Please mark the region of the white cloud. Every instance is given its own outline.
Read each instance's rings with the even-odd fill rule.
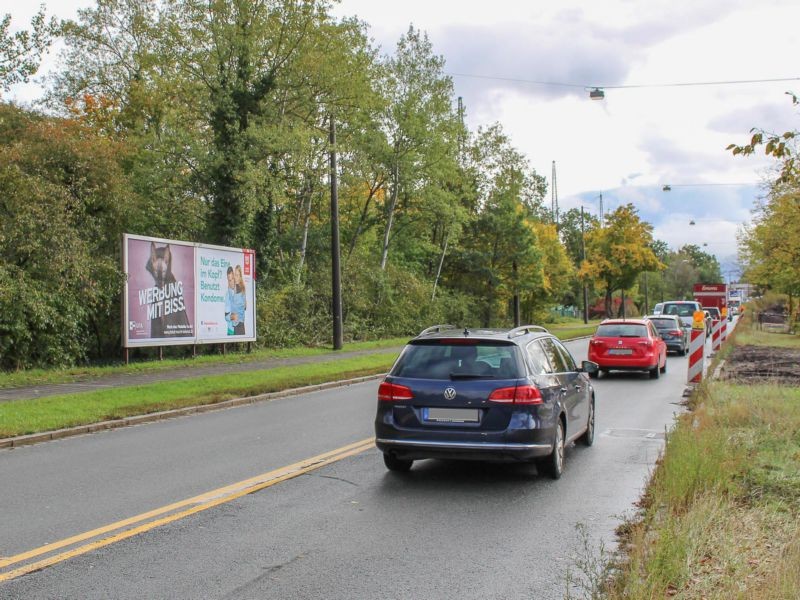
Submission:
[[[725,148],[730,143],[745,143],[753,126],[780,132],[797,128],[797,112],[783,93],[800,90],[800,81],[755,84],[658,87],[613,87],[798,77],[800,4],[793,0],[654,0],[645,3],[626,0],[537,0],[449,1],[411,0],[390,3],[371,0],[343,0],[333,8],[337,16],[357,16],[370,25],[370,34],[386,53],[392,53],[398,39],[411,25],[428,32],[435,51],[445,57],[447,72],[517,79],[605,86],[605,101],[589,101],[586,89],[454,76],[455,94],[463,96],[471,129],[498,121],[538,172],[550,179],[552,161],[557,162],[559,202],[566,208],[583,204],[596,207],[600,191],[611,208],[632,201],[655,226],[656,235],[674,246],[688,242],[701,228],[688,228],[686,217],[746,220],[758,190],[755,186],[690,186],[686,184],[751,183],[759,181],[771,164],[764,156],[734,157]],[[735,238],[726,224],[708,225],[707,246],[720,256],[735,256]],[[55,0],[47,3],[49,13],[61,18],[74,17],[79,6],[92,6],[91,0]],[[27,26],[37,4],[20,3],[11,9],[16,26]],[[34,96],[31,86],[15,91],[22,100]],[[675,186],[668,200],[660,190],[665,182]]]

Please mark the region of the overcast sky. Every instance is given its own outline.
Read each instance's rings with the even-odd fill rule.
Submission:
[[[606,212],[631,201],[655,228],[655,237],[675,247],[691,242],[716,255],[726,270],[734,268],[737,224],[750,221],[750,211],[771,162],[762,157],[735,158],[724,148],[730,143],[745,143],[753,126],[777,132],[798,128],[798,113],[785,91],[800,92],[800,35],[800,3],[796,0],[490,0],[410,0],[387,2],[380,0],[344,0],[334,9],[338,16],[356,16],[367,23],[374,42],[388,55],[411,24],[428,33],[435,52],[446,59],[446,72],[453,77],[456,94],[463,97],[470,129],[499,122],[538,173],[551,180],[552,164],[556,163],[558,200],[562,210],[582,205],[596,214],[601,192]],[[26,27],[36,7],[0,0],[0,13],[12,13],[12,26]],[[47,12],[61,18],[74,18],[77,8],[94,4],[87,0],[53,0],[46,2]],[[794,78],[794,81],[727,85],[663,86],[673,84],[775,79]],[[36,97],[35,86],[14,89],[11,96],[22,102]],[[605,100],[590,100],[588,88],[604,87]],[[663,184],[671,184],[672,192],[662,192]]]

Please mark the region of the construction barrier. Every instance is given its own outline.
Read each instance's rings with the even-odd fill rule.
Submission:
[[[719,351],[721,346],[721,337],[722,321],[715,319],[712,322],[712,355]]]
[[[691,332],[689,351],[689,361],[687,377],[687,383],[692,384],[698,384],[702,381],[704,366],[704,353],[706,337],[705,334],[705,329],[701,329],[693,328]]]
[[[727,330],[727,323],[728,323],[727,319],[723,319],[721,322],[720,345],[726,341],[728,333]]]

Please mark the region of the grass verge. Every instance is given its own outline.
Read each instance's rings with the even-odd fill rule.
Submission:
[[[668,438],[666,448],[645,493],[638,518],[620,527],[622,554],[615,573],[606,583],[604,597],[616,600],[641,598],[782,600],[799,597],[800,583],[800,401],[800,388],[774,385],[735,385],[719,382],[705,382],[693,397],[693,410],[682,416]],[[748,328],[736,333],[735,343],[771,345],[778,335],[782,343],[800,346],[800,339],[778,334],[742,335]]]
[[[236,374],[218,375],[98,391],[0,403],[0,438],[11,437],[144,414],[177,408],[215,403],[234,398],[254,395],[331,381],[385,372],[395,361],[396,353],[376,354],[314,364],[290,366],[250,372],[244,376]]]
[[[315,348],[303,347],[282,349],[259,349],[250,353],[242,352],[230,352],[225,355],[204,355],[193,358],[171,358],[163,360],[151,360],[131,363],[127,366],[121,363],[104,366],[78,367],[66,369],[34,369],[16,372],[0,372],[0,389],[25,386],[61,383],[69,383],[95,379],[118,374],[149,373],[178,368],[197,367],[219,364],[232,364],[265,360],[334,354],[332,348],[322,347]],[[408,341],[408,337],[351,343],[344,345],[343,352],[390,348],[404,345]]]
[[[335,353],[331,348],[323,347],[311,348],[305,347],[282,349],[259,349],[250,353],[242,352],[230,352],[226,355],[216,354],[185,358],[170,358],[163,360],[151,360],[135,362],[125,365],[121,363],[103,366],[90,366],[65,369],[34,369],[16,372],[0,372],[0,389],[38,385],[80,382],[119,374],[150,373],[179,368],[189,368],[220,364],[232,364],[268,360],[312,356],[319,356]],[[585,325],[580,321],[565,323],[547,325],[551,332],[562,340],[585,336],[593,333],[596,328],[596,322]],[[377,350],[403,346],[412,336],[394,338],[345,344],[342,352],[350,352],[366,350]]]

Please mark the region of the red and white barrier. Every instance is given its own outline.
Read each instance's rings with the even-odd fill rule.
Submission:
[[[728,334],[727,329],[727,323],[728,323],[727,319],[723,319],[721,322],[721,327],[720,342],[721,344],[725,342],[727,338]]]
[[[687,383],[692,384],[698,384],[702,381],[704,365],[705,333],[705,329],[699,329],[693,328],[691,332],[689,351],[689,361],[687,377]]]
[[[712,354],[713,354],[719,351],[721,347],[721,339],[722,321],[715,319],[712,322]]]

